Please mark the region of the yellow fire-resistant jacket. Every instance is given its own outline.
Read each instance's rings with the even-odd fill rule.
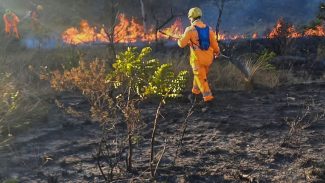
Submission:
[[[199,38],[197,30],[196,30],[195,26],[197,26],[201,28],[205,28],[206,26],[202,21],[198,20],[197,20],[192,23],[192,25],[186,28],[185,32],[182,36],[178,41],[178,45],[182,48],[186,47],[188,44],[191,48],[191,51],[190,62],[192,66],[197,65],[204,65],[209,66],[212,62],[214,58],[215,54],[217,57],[220,53],[220,52],[217,40],[216,41],[216,36],[212,29],[210,27],[210,48],[207,50],[201,50],[199,47]]]

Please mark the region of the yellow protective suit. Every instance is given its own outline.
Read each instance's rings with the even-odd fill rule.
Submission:
[[[183,48],[189,45],[191,50],[190,57],[190,63],[193,70],[194,78],[193,84],[192,93],[197,94],[202,94],[205,102],[208,102],[214,99],[207,80],[207,76],[209,72],[210,65],[212,64],[214,57],[220,54],[218,43],[216,39],[216,35],[210,27],[210,48],[207,50],[201,50],[199,46],[199,38],[198,33],[195,27],[196,26],[201,28],[205,28],[206,26],[201,20],[197,20],[192,23],[192,25],[186,28],[185,32],[182,36],[178,41],[178,45]]]
[[[15,34],[16,38],[19,38],[18,24],[20,21],[18,17],[19,16],[17,16],[13,13],[5,13],[3,17],[3,18],[5,25],[5,30],[6,34],[11,35],[11,34]]]

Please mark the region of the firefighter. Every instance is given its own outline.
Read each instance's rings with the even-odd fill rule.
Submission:
[[[14,35],[18,40],[20,37],[18,29],[18,24],[20,21],[18,17],[15,13],[8,9],[7,9],[4,15],[3,14],[3,18],[5,25],[5,33],[9,36]]]
[[[188,17],[191,23],[191,26],[187,27],[184,33],[178,41],[178,45],[182,48],[186,47],[187,45],[190,46],[190,63],[194,75],[194,79],[193,84],[192,93],[189,97],[189,101],[193,102],[196,97],[201,94],[206,105],[202,110],[206,110],[211,104],[214,98],[213,96],[207,80],[207,76],[209,72],[210,67],[215,57],[219,56],[220,52],[216,36],[213,30],[208,26],[201,21],[202,13],[200,8],[195,7],[189,10]]]
[[[36,32],[40,31],[40,19],[39,21],[41,13],[43,10],[43,6],[41,5],[37,5],[35,9],[34,7],[34,10],[32,10],[30,15],[31,19],[31,21],[32,31],[33,29],[35,33]]]

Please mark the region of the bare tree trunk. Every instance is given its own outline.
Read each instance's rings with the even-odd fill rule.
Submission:
[[[108,16],[110,17],[109,24],[109,29],[105,28],[104,29],[109,41],[107,51],[108,49],[108,65],[110,65],[115,62],[117,52],[116,51],[115,42],[116,42],[115,38],[116,34],[116,32],[115,28],[117,24],[118,12],[118,8],[117,10],[118,4],[113,1],[111,1],[107,11],[111,12],[111,15]]]
[[[143,23],[144,31],[145,35],[147,32],[147,17],[144,4],[143,1],[144,0],[139,0],[141,5],[141,11]]]
[[[158,36],[159,30],[158,29],[159,25],[159,21],[155,14],[154,13],[153,18],[155,22],[155,48],[158,49]]]
[[[154,16],[155,24],[155,41],[157,44],[158,40],[158,35],[159,29],[158,31],[159,24],[159,20],[155,17],[157,16]]]
[[[110,36],[109,34],[110,40],[111,48],[114,58],[114,60],[116,55],[115,42],[115,29],[117,21],[118,11],[117,12],[116,7],[113,3],[111,6],[111,11],[113,14],[111,17],[111,23],[110,28],[111,26]]]
[[[219,38],[220,27],[222,20],[222,16],[224,8],[225,0],[221,0],[220,5],[218,5],[219,11],[219,13],[217,21],[216,30],[216,35],[218,41]]]

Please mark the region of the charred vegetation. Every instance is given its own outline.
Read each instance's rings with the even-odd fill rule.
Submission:
[[[235,0],[173,1],[142,0],[108,1],[101,0],[57,1],[44,0],[42,4],[46,15],[40,18],[41,31],[31,32],[28,15],[20,24],[21,39],[0,35],[1,46],[0,51],[0,182],[205,182],[324,182],[324,164],[325,56],[324,5],[308,1],[289,1],[288,6],[280,0],[265,2],[254,0],[244,2]],[[191,104],[187,98],[192,86],[192,69],[189,63],[188,49],[179,49],[175,42],[188,25],[187,12],[190,7],[183,5],[203,7],[206,12],[205,20],[215,29],[222,55],[216,59],[210,69],[208,80],[216,98],[211,109],[203,114],[201,109],[204,105],[199,96]],[[5,0],[0,2],[0,11],[4,13],[7,8],[13,9],[22,18],[27,10],[36,10],[38,1],[23,1]],[[247,25],[232,21],[231,14],[242,18]],[[314,20],[306,25],[306,16]],[[62,10],[62,15],[56,16],[58,9]],[[300,13],[306,10],[315,14]],[[290,13],[299,11],[294,17]],[[261,21],[257,19],[256,14],[260,16]],[[5,28],[2,22],[0,28]]]

